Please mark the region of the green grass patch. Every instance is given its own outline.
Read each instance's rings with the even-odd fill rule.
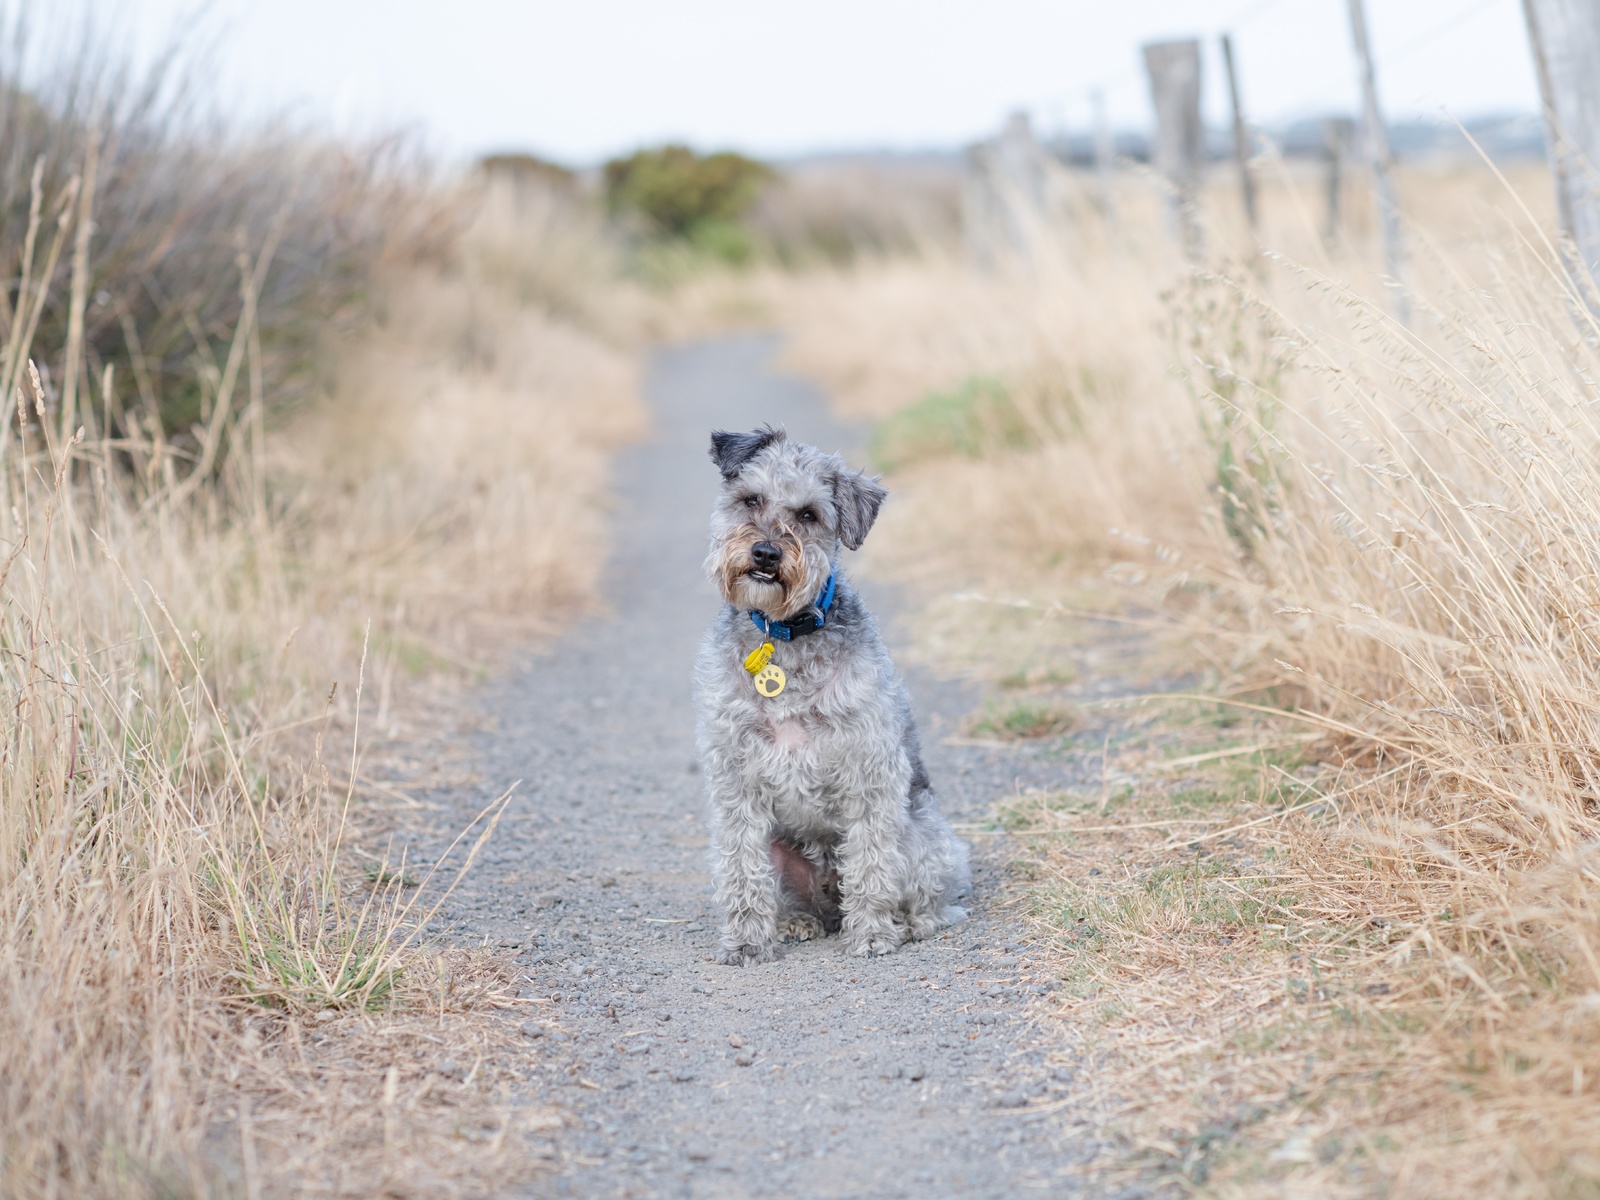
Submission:
[[[238,973],[244,996],[264,1006],[299,1011],[326,1009],[379,1009],[386,1003],[398,978],[393,949],[381,939],[355,933],[331,934],[306,939],[296,931],[257,927],[254,938],[241,938],[242,968]]]
[[[876,467],[890,472],[917,461],[952,456],[977,457],[989,450],[1000,448],[1021,449],[1036,443],[1037,435],[1016,404],[1010,389],[1000,378],[990,375],[973,375],[947,391],[932,392],[913,405],[881,422],[872,435],[868,450]]]
[[[376,886],[386,886],[392,883],[408,889],[418,887],[421,882],[411,873],[403,869],[395,869],[386,862],[368,864],[363,873],[367,880]]]
[[[1015,670],[1001,676],[997,681],[999,687],[1009,690],[1019,690],[1031,688],[1064,687],[1076,681],[1078,673],[1069,663],[1039,664]]]
[[[1027,698],[1018,698],[985,708],[972,721],[970,731],[973,736],[1017,740],[1060,736],[1070,731],[1077,723],[1076,711],[1066,704]]]

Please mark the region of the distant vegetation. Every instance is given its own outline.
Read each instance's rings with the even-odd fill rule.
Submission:
[[[657,238],[685,242],[715,257],[734,263],[749,261],[754,245],[741,221],[754,206],[764,185],[776,177],[771,167],[731,151],[701,156],[683,145],[670,145],[642,151],[605,163],[603,177],[607,206],[615,216],[630,216],[642,222],[647,232]]]
[[[785,171],[736,152],[699,153],[685,145],[644,148],[605,163],[595,177],[530,153],[497,153],[478,160],[481,177],[504,192],[526,213],[555,206],[569,213],[591,205],[608,219],[614,243],[634,276],[657,285],[672,286],[707,268],[741,268],[762,263],[787,268],[850,263],[862,257],[916,255],[958,241],[960,175],[945,164],[908,159],[816,161]]]
[[[577,174],[567,167],[533,154],[518,152],[486,155],[479,160],[479,169],[488,176],[511,179],[519,184],[528,183],[540,184],[560,190],[569,190],[577,184]]]
[[[10,248],[0,320],[33,322],[32,353],[46,371],[69,341],[71,274],[81,264],[82,342],[73,382],[46,373],[46,384],[84,394],[109,364],[130,388],[132,407],[113,404],[110,433],[126,438],[130,421],[159,423],[162,434],[182,442],[214,406],[232,340],[248,304],[261,354],[256,364],[263,392],[281,401],[297,395],[309,379],[311,353],[328,324],[355,315],[379,260],[411,256],[442,244],[439,209],[419,200],[422,168],[400,140],[353,149],[272,132],[248,139],[221,136],[195,107],[190,90],[162,73],[136,81],[96,60],[60,74],[28,80],[14,60],[0,65],[0,245]],[[75,231],[92,210],[93,225],[79,252]]]

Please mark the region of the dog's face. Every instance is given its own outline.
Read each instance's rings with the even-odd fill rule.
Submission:
[[[850,468],[836,455],[825,455],[814,447],[789,441],[783,431],[765,427],[750,433],[713,432],[710,453],[722,476],[722,488],[712,515],[710,553],[705,567],[727,601],[738,607],[760,610],[778,621],[797,617],[813,604],[826,583],[838,545],[860,548],[887,493],[876,480]]]

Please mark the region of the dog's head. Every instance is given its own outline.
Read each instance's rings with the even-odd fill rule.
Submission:
[[[722,487],[713,514],[707,571],[727,601],[741,608],[757,609],[780,621],[799,616],[815,602],[833,568],[839,545],[860,548],[887,493],[877,480],[847,466],[840,457],[788,439],[785,431],[766,426],[749,433],[712,432],[710,455],[722,475]]]

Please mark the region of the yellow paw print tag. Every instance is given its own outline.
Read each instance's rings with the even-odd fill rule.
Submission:
[[[784,689],[786,685],[786,677],[781,668],[769,663],[758,671],[753,678],[757,691],[769,698],[778,696]]]

